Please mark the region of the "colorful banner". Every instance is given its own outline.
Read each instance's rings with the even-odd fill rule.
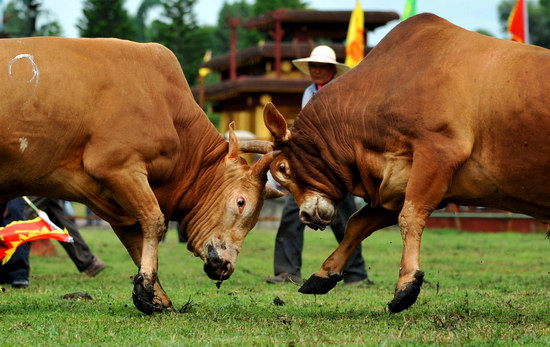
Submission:
[[[65,242],[73,242],[72,238],[68,233],[67,229],[62,230],[54,227],[49,223],[39,217],[35,218],[35,219],[23,221],[16,221],[9,224],[5,227],[0,228],[0,260],[2,260],[2,265],[9,261],[9,260],[19,246],[26,242],[42,239],[54,239]]]
[[[345,64],[352,68],[361,62],[364,56],[365,37],[364,26],[364,14],[359,0],[357,0],[355,8],[352,12],[348,29],[346,41],[346,53]]]
[[[528,13],[527,0],[517,0],[513,9],[508,19],[508,31],[511,33],[511,40],[523,43],[529,43]]]
[[[406,0],[405,9],[402,18],[402,20],[405,20],[417,14],[416,0]]]

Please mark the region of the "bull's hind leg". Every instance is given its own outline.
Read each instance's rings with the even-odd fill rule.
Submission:
[[[156,311],[173,311],[174,309],[170,299],[163,289],[155,273],[155,281],[146,281],[140,271],[134,278],[133,300],[136,307],[141,311],[145,313],[150,314]],[[113,227],[115,232],[128,251],[135,264],[140,267],[142,256],[143,237],[139,225],[131,227]],[[151,283],[153,283],[151,288]]]
[[[451,144],[447,147],[431,148],[415,151],[413,162],[402,208],[398,220],[403,242],[403,249],[399,276],[393,300],[388,304],[389,310],[394,313],[401,312],[414,304],[419,294],[423,281],[424,274],[420,269],[420,253],[422,232],[430,215],[440,203],[448,189],[455,171],[465,161],[465,156],[459,153],[460,149],[457,143]]]
[[[344,236],[342,241],[334,252],[325,261],[320,269],[307,280],[298,291],[305,294],[325,294],[336,286],[337,282],[343,278],[343,270],[348,260],[362,241],[377,230],[397,223],[397,218],[398,212],[387,210],[381,207],[373,207],[366,205],[352,216],[348,222]]]

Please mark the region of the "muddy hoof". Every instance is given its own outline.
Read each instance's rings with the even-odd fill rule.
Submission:
[[[144,286],[144,279],[142,275],[138,273],[134,278],[134,286],[132,294],[133,301],[136,308],[147,315],[150,315],[154,312],[159,310],[155,308],[153,303],[154,297],[154,292],[152,283]]]
[[[423,283],[424,272],[417,270],[414,275],[415,279],[411,282],[407,283],[405,289],[396,292],[392,301],[388,305],[388,309],[393,313],[398,313],[408,308],[415,303],[420,292],[420,289]]]
[[[339,281],[344,277],[334,274],[336,275],[331,275],[328,279],[320,277],[313,275],[300,287],[298,291],[305,294],[325,294],[335,287],[338,281]]]

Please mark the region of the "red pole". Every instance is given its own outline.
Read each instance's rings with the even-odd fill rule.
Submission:
[[[228,25],[231,31],[230,40],[230,80],[235,80],[237,77],[236,59],[237,55],[237,29],[240,23],[240,16],[235,18],[228,18]]]
[[[273,11],[273,15],[276,20],[275,27],[275,31],[270,31],[270,34],[273,38],[275,42],[275,49],[274,53],[276,77],[279,78],[281,77],[281,59],[282,61],[281,52],[281,43],[283,38],[284,32],[281,25],[282,13],[280,10]]]

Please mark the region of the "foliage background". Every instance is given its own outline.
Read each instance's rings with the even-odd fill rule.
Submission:
[[[211,50],[214,56],[229,52],[230,32],[226,19],[232,17],[239,17],[242,24],[252,17],[259,16],[277,8],[308,9],[308,2],[303,0],[235,0],[225,2],[219,13],[216,26],[198,26],[194,9],[197,0],[143,0],[136,13],[128,13],[124,6],[127,0],[85,0],[83,12],[78,25],[82,37],[115,37],[143,42],[152,41],[160,42],[173,50],[180,61],[189,84],[193,86],[197,83],[197,72],[206,50]],[[5,17],[5,34],[15,37],[42,35],[62,35],[62,29],[52,13],[41,9],[41,0],[10,0],[6,2]],[[533,44],[550,48],[550,0],[534,0],[528,2],[530,35]],[[248,47],[268,38],[266,33],[262,33],[240,27],[238,31],[238,48]],[[504,31],[507,25],[507,20],[515,0],[502,0],[498,7],[500,21]],[[149,17],[153,9],[160,9],[160,16],[151,20]],[[36,28],[37,17],[44,24]],[[207,82],[214,83],[218,80],[211,76]],[[479,32],[490,35],[491,33],[481,28]]]

